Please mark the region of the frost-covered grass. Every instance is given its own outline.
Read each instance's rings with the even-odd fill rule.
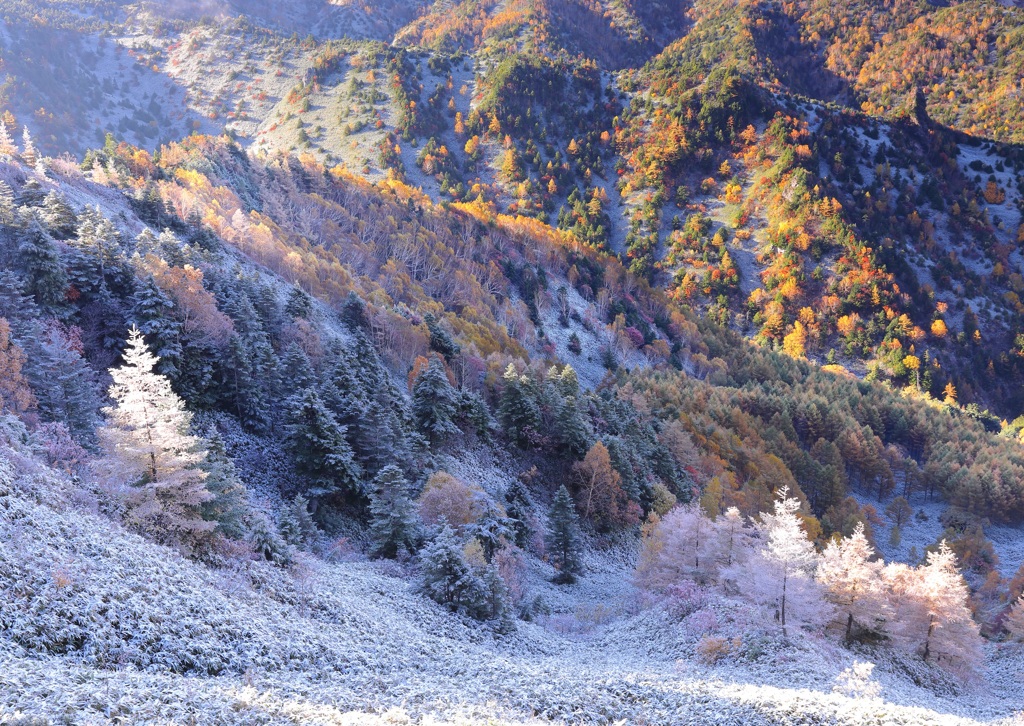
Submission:
[[[145,722],[164,723],[614,723],[965,723],[1010,716],[1023,663],[1019,649],[1002,647],[992,650],[989,697],[983,681],[965,686],[918,663],[882,661],[800,633],[785,643],[759,615],[738,603],[711,599],[695,610],[677,603],[640,609],[629,579],[633,559],[628,547],[589,554],[585,578],[576,586],[558,589],[546,582],[546,564],[531,560],[531,586],[548,600],[553,614],[505,636],[450,614],[417,594],[407,571],[387,563],[353,562],[334,564],[306,556],[289,572],[252,560],[212,569],[145,541],[73,502],[89,500],[69,481],[34,462],[29,451],[16,441],[0,455],[0,591],[0,722],[12,721],[16,712],[69,723]],[[881,699],[859,700],[832,692],[837,676],[856,661],[875,660]],[[694,653],[707,635],[727,640],[726,652],[714,663]]]

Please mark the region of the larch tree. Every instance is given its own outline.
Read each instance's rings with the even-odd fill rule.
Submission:
[[[34,168],[37,164],[39,160],[39,155],[27,125],[23,129],[22,137],[23,143],[21,156],[25,164],[30,168]]]
[[[885,614],[885,596],[882,578],[882,562],[870,560],[874,553],[866,537],[863,524],[858,523],[852,536],[830,542],[823,552],[818,564],[817,579],[825,589],[825,598],[837,607],[837,612],[845,627],[845,640],[848,645],[852,641],[854,625],[873,630],[877,629]]]
[[[706,582],[714,578],[717,571],[718,539],[713,522],[703,511],[697,502],[678,506],[665,515],[645,540],[637,575],[640,582],[654,590],[664,590],[685,580]]]
[[[11,328],[9,322],[0,316],[0,413],[8,411],[20,416],[36,407],[36,399],[22,370],[26,361],[25,352],[11,339]]]
[[[1011,607],[1009,612],[1006,617],[1004,624],[1010,636],[1010,638],[1019,642],[1024,642],[1024,595],[1021,595]]]
[[[890,628],[893,638],[908,651],[918,653],[926,661],[932,659],[971,665],[980,659],[980,648],[978,627],[974,621],[969,606],[969,589],[957,567],[955,555],[943,539],[936,551],[928,552],[926,564],[909,571],[894,564],[886,568],[886,579],[890,584],[890,596],[895,606]]]
[[[123,507],[126,522],[159,540],[193,547],[212,532],[217,523],[203,519],[203,505],[213,498],[206,485],[207,472],[201,469],[207,454],[206,441],[189,433],[192,415],[185,409],[183,401],[173,392],[167,379],[153,371],[159,359],[149,351],[139,330],[131,328],[123,365],[110,371],[113,382],[108,392],[115,405],[102,409],[107,421],[97,432],[104,456],[99,465],[99,472],[105,484],[117,494]]]
[[[813,545],[802,528],[802,521],[798,514],[801,506],[799,500],[788,496],[788,487],[783,487],[778,493],[773,512],[763,514],[759,530],[764,544],[747,566],[751,579],[750,585],[757,600],[774,606],[784,635],[787,635],[787,625],[794,621],[803,624],[813,622],[825,612],[824,603],[814,576],[818,558]]]
[[[583,517],[595,523],[598,527],[609,528],[633,524],[639,521],[639,511],[637,505],[630,501],[622,486],[622,477],[613,466],[608,447],[600,440],[591,447],[583,461],[575,464],[573,468],[579,479],[579,495],[578,499],[580,512]]]

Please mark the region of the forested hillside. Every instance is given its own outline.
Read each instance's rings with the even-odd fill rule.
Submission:
[[[0,563],[0,722],[406,723],[787,722],[1014,723],[1024,664],[1024,256],[1024,152],[1018,132],[1020,9],[991,3],[819,3],[515,0],[511,2],[142,4],[32,0],[5,5],[0,36]]]

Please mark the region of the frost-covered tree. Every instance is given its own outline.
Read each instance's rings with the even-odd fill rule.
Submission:
[[[36,217],[32,215],[27,227],[22,234],[18,249],[18,258],[26,280],[25,291],[30,294],[41,308],[47,311],[53,311],[65,301],[68,281],[55,243],[43,228]]]
[[[213,497],[205,485],[207,474],[201,467],[206,455],[205,441],[189,433],[191,417],[180,398],[174,394],[167,379],[154,371],[158,359],[148,350],[140,330],[131,328],[123,365],[110,371],[113,382],[108,393],[115,405],[103,409],[107,421],[97,432],[104,454],[99,470],[105,483],[118,493],[127,521],[157,539],[194,546],[214,529],[215,524],[202,518],[202,506]]]
[[[72,208],[63,195],[55,190],[47,194],[42,204],[41,216],[51,234],[60,239],[66,239],[74,233],[78,224],[77,216]]]
[[[352,450],[345,438],[345,427],[341,426],[320,399],[315,390],[308,389],[292,401],[287,440],[304,484],[303,493],[315,503],[319,500],[335,496],[361,496],[363,492],[360,467],[353,459]]]
[[[389,465],[379,471],[373,482],[370,503],[370,513],[371,517],[370,536],[372,541],[371,552],[374,556],[390,558],[396,558],[402,551],[411,554],[418,548],[421,537],[421,523],[415,504],[411,498],[410,486],[401,469],[394,465]]]
[[[291,342],[286,348],[281,358],[282,380],[285,390],[296,391],[301,391],[314,386],[316,382],[316,376],[308,357],[302,347],[295,342]]]
[[[503,386],[499,406],[499,418],[507,434],[520,446],[528,446],[532,434],[536,433],[540,424],[540,414],[532,389],[532,381],[526,376],[520,376],[511,362],[503,375]]]
[[[181,339],[182,333],[182,324],[173,316],[174,303],[158,286],[152,276],[147,276],[137,287],[132,297],[129,315],[135,325],[143,334],[148,344],[159,358],[158,371],[175,381],[180,371],[179,366],[182,355]]]
[[[248,541],[254,552],[268,561],[280,566],[285,566],[291,563],[293,553],[291,548],[283,539],[270,519],[264,512],[255,511],[249,519],[249,528]]]
[[[530,539],[531,529],[529,524],[531,508],[531,501],[525,484],[521,479],[517,479],[510,484],[505,494],[506,512],[516,546],[525,549]]]
[[[13,157],[17,150],[6,123],[0,120],[0,160],[9,161]]]
[[[694,502],[683,506],[679,506],[667,513],[644,540],[644,547],[637,573],[638,581],[646,587],[658,591],[663,591],[686,580],[705,582],[713,580],[717,573],[719,540],[713,521],[707,517],[698,503]]]
[[[956,556],[943,539],[937,551],[928,552],[926,564],[914,569],[902,567],[897,563],[886,567],[885,578],[889,585],[893,613],[889,631],[894,640],[908,651],[919,654],[925,661],[932,659],[954,663],[975,664],[980,658],[979,628],[973,620],[969,605],[969,589],[957,567]]]
[[[458,410],[458,395],[448,379],[443,363],[438,356],[432,356],[427,366],[416,379],[412,393],[412,412],[417,428],[434,444],[441,442],[453,435],[459,433],[459,429],[454,420]]]
[[[0,224],[9,225],[14,221],[15,215],[15,198],[13,190],[6,181],[0,180]],[[0,154],[1,159],[3,154]]]
[[[713,521],[717,543],[718,564],[721,568],[726,569],[744,564],[751,553],[751,532],[742,515],[736,507],[731,507]]]
[[[778,493],[773,512],[763,514],[759,527],[762,545],[747,566],[749,583],[746,588],[758,602],[771,605],[785,635],[789,623],[811,624],[826,619],[826,607],[814,575],[818,557],[802,526],[802,521],[798,514],[801,506],[799,500],[788,496],[788,487],[783,487]]]
[[[823,552],[818,563],[817,578],[824,588],[825,598],[834,605],[841,624],[845,627],[845,641],[850,644],[855,626],[875,630],[885,618],[885,596],[882,575],[882,562],[870,559],[874,554],[865,534],[863,523],[858,523],[854,532],[850,537],[831,541]]]
[[[483,583],[466,559],[461,542],[454,529],[443,522],[435,537],[421,552],[422,591],[430,598],[454,611],[481,619],[487,611],[487,594]]]
[[[316,542],[318,535],[318,529],[309,510],[309,500],[301,495],[297,495],[282,511],[279,522],[279,532],[287,543],[301,549],[307,548]]]
[[[212,497],[202,505],[202,516],[208,521],[216,523],[217,531],[231,539],[242,539],[246,533],[246,520],[249,516],[250,510],[246,488],[238,475],[233,462],[226,452],[224,442],[219,433],[214,430],[207,437],[207,455],[201,466],[206,473],[205,485]]]
[[[37,355],[27,368],[38,397],[40,413],[48,420],[64,422],[79,442],[89,443],[93,441],[99,406],[99,398],[93,371],[82,355],[82,345],[76,328],[65,329],[56,325],[51,327],[40,336]]]
[[[285,306],[285,315],[290,319],[298,319],[307,320],[311,317],[313,310],[313,299],[296,283],[289,292],[289,296]]]
[[[554,581],[559,584],[571,584],[575,581],[582,568],[580,557],[580,536],[578,520],[573,501],[566,487],[562,485],[556,493],[549,515],[549,528],[547,540],[547,546],[551,561],[557,571]]]
[[[22,151],[21,155],[25,165],[33,169],[37,164],[39,160],[39,155],[29,130],[27,126],[24,125],[22,135]]]
[[[1021,595],[1014,603],[1011,607],[1005,619],[1004,624],[1010,636],[1010,638],[1020,642],[1024,642],[1024,595]]]

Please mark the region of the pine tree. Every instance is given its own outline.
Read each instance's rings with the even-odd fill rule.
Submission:
[[[37,392],[40,412],[46,420],[65,423],[78,441],[87,444],[93,443],[99,405],[99,399],[93,371],[80,352],[80,343],[73,334],[74,341],[55,325],[40,336],[38,353],[27,369]]]
[[[35,178],[29,178],[23,185],[16,199],[17,206],[33,208],[41,206],[45,200],[47,194],[43,190],[41,183]]]
[[[9,225],[13,223],[15,218],[15,199],[13,190],[6,181],[0,180],[0,224]],[[4,126],[1,121],[0,126]]]
[[[418,376],[414,384],[412,394],[412,412],[418,430],[426,436],[432,444],[437,444],[458,433],[460,428],[453,422],[457,412],[457,393],[448,380],[443,364],[438,357],[432,356],[427,368]]]
[[[37,219],[33,216],[19,243],[18,250],[19,261],[26,277],[25,289],[35,300],[40,307],[47,311],[53,311],[65,302],[68,282],[56,245],[39,223]]]
[[[572,500],[567,489],[562,485],[557,492],[549,516],[549,528],[547,544],[552,563],[557,571],[554,581],[559,584],[572,584],[582,569],[580,558],[580,537],[578,520]]]
[[[824,604],[813,576],[818,561],[813,545],[804,532],[799,516],[800,502],[788,496],[788,489],[784,486],[778,493],[773,513],[763,514],[760,530],[764,544],[758,555],[749,564],[753,590],[761,600],[774,606],[783,634],[787,635],[787,624],[792,621],[809,622],[826,614]]]
[[[817,570],[817,579],[825,589],[825,598],[836,606],[838,615],[845,628],[844,641],[849,644],[852,639],[854,626],[875,630],[885,618],[885,604],[881,562],[870,560],[874,553],[866,537],[863,523],[858,523],[852,537],[831,541],[822,553]]]
[[[286,348],[281,358],[282,383],[286,391],[291,392],[301,391],[313,387],[316,383],[316,376],[308,357],[302,347],[293,341]]]
[[[398,466],[389,465],[380,470],[374,480],[370,504],[371,525],[370,534],[372,541],[371,553],[376,557],[395,558],[402,552],[413,554],[418,547],[421,536],[421,526],[415,505],[412,500],[409,483]]]
[[[280,566],[288,566],[292,560],[292,549],[282,538],[265,513],[257,511],[250,518],[248,540],[255,553],[261,556],[266,560]]]
[[[432,314],[426,313],[424,320],[429,332],[429,349],[441,354],[449,363],[456,356],[460,354],[461,348],[451,337]]]
[[[202,516],[206,521],[216,523],[217,531],[231,539],[242,539],[247,532],[246,521],[250,514],[247,491],[245,485],[238,476],[233,462],[226,452],[223,439],[215,429],[207,435],[208,453],[201,466],[206,475],[205,484],[212,497],[202,505]]]
[[[289,446],[295,458],[297,468],[304,481],[303,494],[313,500],[315,506],[321,499],[339,496],[360,498],[363,493],[360,466],[354,461],[351,448],[345,438],[345,428],[338,423],[313,389],[308,389],[291,403],[290,423],[287,429]]]
[[[124,365],[109,372],[114,381],[108,393],[116,405],[103,409],[107,423],[97,431],[105,457],[100,469],[105,481],[121,494],[127,521],[158,539],[194,546],[211,532],[215,525],[202,518],[202,507],[212,496],[205,485],[206,473],[201,467],[206,455],[205,441],[189,433],[191,415],[173,392],[167,379],[153,371],[158,360],[147,348],[141,332],[132,327],[124,357]]]

